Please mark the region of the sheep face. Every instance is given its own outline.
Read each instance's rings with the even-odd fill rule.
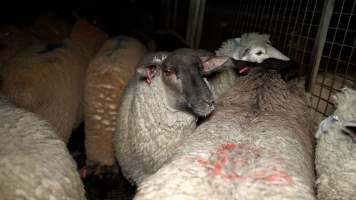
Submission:
[[[247,61],[260,63],[264,61],[265,59],[272,58],[283,60],[290,60],[290,59],[275,48],[269,43],[265,43],[263,44],[258,44],[252,45],[252,46],[241,50],[240,57],[241,60]]]
[[[206,82],[203,77],[203,67],[199,58],[195,56],[181,55],[174,55],[170,57],[162,64],[161,69],[163,73],[162,75],[162,79],[165,84],[168,96],[169,104],[173,107],[184,110],[186,107],[198,116],[206,116],[211,113],[214,109],[214,102],[212,94],[208,87]]]
[[[223,67],[224,63],[227,63],[228,57],[223,58],[201,57],[191,55],[177,54],[174,53],[162,59],[161,62],[141,63],[137,71],[145,80],[149,84],[155,79],[160,78],[164,84],[166,92],[166,96],[168,101],[168,105],[175,109],[192,112],[197,116],[204,117],[210,114],[214,109],[214,99],[212,94],[204,77],[211,72]]]

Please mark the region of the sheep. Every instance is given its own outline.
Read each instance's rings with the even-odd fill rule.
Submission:
[[[54,13],[50,12],[44,12],[39,15],[34,23],[32,27],[32,32],[41,42],[46,43],[57,43],[61,42],[70,35],[71,30],[73,26],[69,23],[65,21],[58,15]]]
[[[103,45],[95,57],[91,61],[89,65],[85,87],[84,101],[85,135],[85,144],[87,160],[86,174],[99,174],[104,171],[108,172],[117,173],[117,168],[114,156],[113,143],[113,135],[116,129],[116,120],[120,98],[123,90],[129,80],[134,73],[136,65],[146,52],[144,45],[134,38],[123,36],[118,37],[107,40]]]
[[[274,58],[287,61],[290,60],[289,58],[272,46],[270,40],[270,36],[266,34],[252,33],[245,33],[241,35],[241,38],[233,38],[226,41],[222,43],[221,47],[216,51],[216,55],[222,55],[229,56],[237,60],[241,60],[255,62],[259,63],[263,62],[266,58]]]
[[[2,82],[0,89],[9,99],[15,105],[29,110],[40,115],[43,118],[49,121],[57,130],[61,138],[66,143],[68,142],[72,129],[76,128],[83,119],[83,111],[84,81],[89,60],[97,50],[100,45],[106,40],[106,35],[102,32],[96,29],[82,19],[78,19],[71,34],[70,38],[62,43],[45,45],[39,44],[34,45],[20,52],[6,62],[1,71],[1,76]]]
[[[179,143],[194,129],[196,125],[191,125],[196,119],[190,117],[186,119],[185,125],[178,124],[175,126],[170,125],[175,121],[168,117],[164,119],[160,116],[170,115],[167,110],[160,107],[154,111],[147,111],[145,110],[136,112],[155,112],[161,114],[154,114],[153,117],[149,116],[152,120],[152,127],[156,127],[159,131],[152,130],[148,135],[146,130],[141,128],[142,124],[128,116],[129,108],[133,106],[130,103],[133,97],[126,94],[123,97],[127,103],[123,103],[120,107],[128,107],[122,111],[124,113],[117,118],[129,118],[124,121],[118,122],[117,126],[119,126],[116,136],[116,156],[119,161],[121,166],[124,165],[123,167],[124,175],[130,179],[132,183],[138,183],[148,174],[154,173],[171,154]],[[214,101],[235,83],[236,76],[232,69],[226,69],[222,72],[216,73],[212,76],[207,77],[209,82],[208,84],[213,94]],[[175,54],[180,54],[188,56],[197,56],[207,60],[212,57],[213,54],[204,50],[196,49],[179,49],[173,52]],[[139,105],[140,103],[144,105],[147,102],[153,101],[156,97],[148,96],[148,94],[142,102],[136,103]],[[159,138],[172,137],[173,134],[178,135],[175,140],[163,139],[161,141],[151,144]],[[174,133],[174,127],[180,130],[176,131],[181,133],[183,129],[190,130],[185,134],[187,135]],[[259,35],[250,34],[252,35],[249,37],[242,37],[243,41],[252,38],[259,38]],[[215,59],[209,60],[211,61],[221,62],[223,51]],[[142,147],[133,147],[136,146],[140,146],[145,143],[147,146],[151,146],[149,151],[145,151]],[[259,40],[255,43],[263,43],[267,41]],[[157,148],[160,144],[161,152],[157,152]],[[129,93],[134,93],[141,96],[142,94],[130,91]],[[127,137],[131,137],[132,141],[128,141]],[[133,151],[138,151],[142,152],[140,156],[139,153]],[[135,117],[133,118],[148,118],[146,117]],[[130,129],[143,129],[141,130],[128,130]],[[150,122],[145,125],[150,127]],[[262,47],[269,46],[261,44]],[[242,42],[247,45],[248,42]],[[225,66],[222,62],[220,65]],[[249,51],[248,54],[254,51]],[[155,100],[159,103],[161,101]],[[125,158],[119,158],[120,156]]]
[[[210,114],[214,108],[214,100],[205,80],[201,76],[199,69],[201,69],[203,74],[216,68],[223,67],[225,63],[218,57],[204,57],[204,60],[198,56],[185,54],[161,52],[147,54],[137,67],[135,75],[129,82],[123,94],[117,120],[117,129],[115,133],[115,154],[124,175],[133,184],[139,183],[146,176],[154,172],[170,157],[172,152],[181,142],[185,138],[195,129],[198,117],[204,117]]]
[[[314,181],[313,158],[313,138],[309,127],[310,117],[307,105],[304,97],[304,93],[291,83],[287,84],[276,70],[258,67],[253,69],[246,75],[237,79],[234,86],[223,95],[217,103],[215,112],[182,142],[167,162],[154,174],[147,177],[139,184],[135,200],[164,199],[203,199],[209,200],[214,199],[225,200],[243,199],[247,200],[268,199],[303,199],[307,200],[315,199],[313,188]],[[281,65],[288,64],[289,61],[281,61]]]
[[[336,109],[332,115],[322,121],[318,130],[316,133],[317,140],[315,165],[317,174],[317,193],[318,199],[327,200],[348,200],[355,199],[356,195],[356,146],[355,141],[356,119],[356,91],[349,88],[343,88],[341,92],[333,96],[333,99],[336,104]]]
[[[20,108],[18,108],[9,103],[3,96],[0,96],[0,192],[1,200],[8,200],[20,199],[37,200],[61,199],[72,200],[85,200],[85,195],[84,188],[76,168],[76,164],[70,155],[65,145],[58,136],[53,126],[35,114]]]
[[[39,42],[39,40],[34,37],[29,28],[25,27],[18,27],[11,25],[1,25],[0,30],[0,67],[6,61],[10,58],[12,57],[19,51],[34,44]]]

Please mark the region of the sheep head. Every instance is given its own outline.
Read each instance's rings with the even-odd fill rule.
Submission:
[[[213,56],[207,57],[202,57],[191,55],[175,53],[167,53],[161,52],[149,55],[144,58],[137,69],[137,73],[149,84],[156,79],[160,78],[165,88],[168,105],[175,109],[194,112],[195,116],[204,117],[210,114],[214,109],[215,105],[213,96],[204,77],[212,72],[222,68],[228,63],[229,57],[217,57]]]
[[[270,39],[269,41],[270,36],[265,34],[251,33],[246,33],[241,36],[241,47],[239,51],[239,59],[252,62],[256,62],[260,63],[264,61],[265,59],[272,58],[283,60],[290,60],[290,59],[278,50],[271,45]]]

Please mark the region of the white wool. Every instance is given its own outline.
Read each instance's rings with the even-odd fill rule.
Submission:
[[[94,115],[91,117],[95,120],[101,120],[102,118],[102,117],[98,115]]]
[[[106,120],[102,120],[102,123],[105,125],[110,125],[110,121]]]
[[[153,59],[153,63],[162,63],[167,57],[168,56],[163,54],[159,56],[155,56]]]
[[[76,168],[76,165],[68,151],[65,144],[60,139],[54,129],[49,123],[30,112],[17,108],[9,103],[0,96],[0,194],[1,199],[8,200],[22,199],[45,200],[53,199],[80,200],[84,200],[85,198],[83,185]]]
[[[99,84],[96,86],[101,87],[102,87],[106,89],[117,89],[113,86],[108,84]]]
[[[108,105],[110,109],[116,109],[117,107],[117,105],[115,104],[110,104]]]
[[[239,53],[239,49],[241,48],[240,42],[240,38],[231,38],[233,39],[229,39],[221,44],[221,46],[215,53],[220,56],[227,55],[237,60],[240,59]]]

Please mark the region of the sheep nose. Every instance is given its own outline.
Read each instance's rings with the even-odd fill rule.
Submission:
[[[204,99],[204,101],[203,99],[204,103],[208,104],[211,108],[212,105],[213,107],[215,103],[214,100],[208,100]]]

